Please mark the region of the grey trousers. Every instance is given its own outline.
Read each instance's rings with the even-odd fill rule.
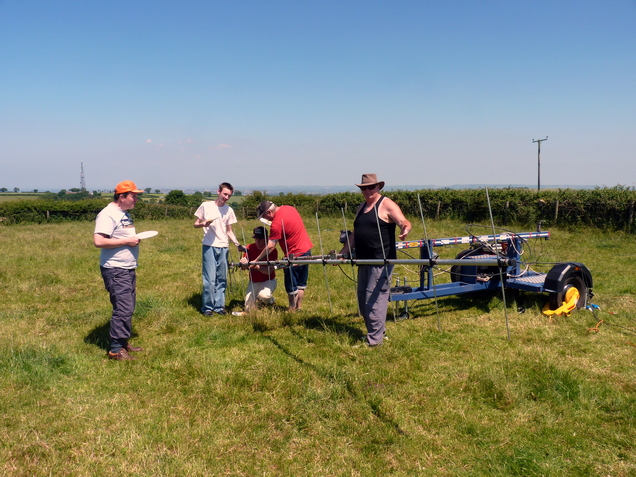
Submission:
[[[357,291],[359,308],[364,318],[367,330],[367,340],[370,345],[377,345],[382,344],[385,332],[386,324],[386,318],[389,300],[390,282],[390,276],[393,269],[393,265],[385,266],[380,266],[360,265],[358,268],[358,286]]]
[[[106,289],[110,295],[110,299],[113,309],[110,325],[110,351],[116,353],[125,346],[132,333],[132,316],[135,308],[136,300],[136,276],[135,269],[108,268],[100,267],[103,280]]]

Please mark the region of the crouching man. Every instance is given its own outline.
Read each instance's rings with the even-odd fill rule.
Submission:
[[[267,231],[264,226],[259,226],[253,229],[253,233],[254,243],[248,245],[246,254],[240,259],[241,268],[249,270],[249,281],[245,301],[245,308],[246,312],[253,311],[258,308],[259,303],[270,305],[274,303],[274,299],[273,294],[276,288],[275,268],[272,266],[266,266],[254,264],[250,265],[249,262],[254,261],[258,258],[266,247],[268,239]],[[274,261],[278,259],[278,251],[275,249],[266,253],[262,261]]]

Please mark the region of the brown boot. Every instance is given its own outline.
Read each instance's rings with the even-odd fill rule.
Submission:
[[[135,358],[128,353],[125,348],[121,348],[119,352],[115,353],[110,352],[108,353],[108,357],[109,359],[118,360],[134,360]]]
[[[139,352],[143,351],[143,348],[141,347],[136,347],[131,345],[127,343],[125,347],[124,347],[128,353],[133,352]]]

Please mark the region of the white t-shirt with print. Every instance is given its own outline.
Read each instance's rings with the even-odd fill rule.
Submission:
[[[119,239],[136,235],[135,227],[132,219],[127,211],[122,210],[112,201],[99,213],[96,219],[94,233],[103,234],[112,238]],[[111,249],[100,248],[100,265],[105,268],[114,268],[133,269],[137,267],[137,263],[139,247],[122,246]]]
[[[212,220],[210,226],[202,228],[204,232],[203,241],[203,245],[221,248],[225,248],[229,247],[229,241],[227,233],[227,226],[237,223],[237,219],[233,210],[228,204],[220,207],[213,201],[207,201],[202,203],[194,214],[199,220],[204,221]]]

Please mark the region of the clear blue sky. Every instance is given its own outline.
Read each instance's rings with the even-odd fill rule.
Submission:
[[[520,184],[537,185],[537,145],[531,141],[549,137],[541,146],[541,184],[636,186],[636,0],[511,1],[347,0],[178,1],[144,0],[72,1],[0,0],[0,187],[43,190],[78,187],[82,161],[88,190],[112,189],[119,180],[132,179],[142,188],[214,189],[220,181],[231,181],[237,188],[318,185],[352,185],[365,172],[376,172],[388,185]]]

